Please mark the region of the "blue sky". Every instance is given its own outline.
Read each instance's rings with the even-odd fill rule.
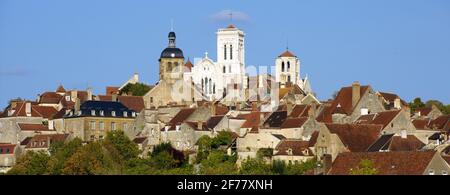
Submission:
[[[295,0],[259,1],[245,0],[185,1],[181,0],[159,1],[132,0],[126,1],[99,0],[89,1],[85,0],[69,1],[47,0],[34,1],[16,0],[0,0],[0,107],[4,107],[9,99],[16,97],[32,99],[44,91],[53,90],[61,83],[68,89],[84,89],[88,86],[93,87],[95,93],[104,93],[105,86],[119,86],[135,72],[139,73],[142,81],[152,84],[158,80],[158,57],[167,44],[167,36],[172,18],[177,36],[177,46],[182,48],[186,57],[194,58],[203,56],[206,50],[214,60],[216,55],[216,41],[215,32],[217,28],[227,26],[230,20],[218,16],[226,10],[233,10],[235,17],[233,23],[246,32],[246,65],[273,65],[276,56],[285,50],[288,39],[290,49],[302,60],[302,76],[309,75],[313,89],[320,99],[328,99],[334,91],[357,80],[364,84],[369,84],[377,90],[397,93],[408,102],[418,95],[424,99],[437,99],[450,104],[449,76],[450,68],[450,0],[379,0],[375,1],[357,0],[328,1],[320,0]]]

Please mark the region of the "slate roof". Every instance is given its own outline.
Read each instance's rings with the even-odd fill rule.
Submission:
[[[122,103],[118,102],[106,101],[85,101],[80,107],[81,114],[75,113],[74,110],[64,116],[65,118],[82,117],[112,117],[129,118],[133,118],[136,117],[131,114],[135,113],[135,111],[126,107]],[[95,115],[92,115],[91,111],[95,109]],[[115,116],[114,117],[112,113],[113,111],[115,112]],[[102,116],[100,111],[104,111]],[[126,112],[127,116],[124,115],[124,112]]]
[[[208,119],[206,123],[206,126],[210,129],[212,129],[217,126],[218,123],[223,119],[224,115],[219,115],[221,116],[213,116]]]
[[[379,175],[421,175],[425,172],[427,167],[431,161],[436,151],[401,151],[399,152],[347,152],[339,154],[333,163],[331,168],[328,174],[335,175],[348,175],[351,169],[357,168],[362,159],[367,159],[373,162],[375,168],[378,172]]]
[[[281,126],[286,119],[287,117],[287,111],[276,111],[271,114],[264,123],[264,126],[273,127],[281,127]]]

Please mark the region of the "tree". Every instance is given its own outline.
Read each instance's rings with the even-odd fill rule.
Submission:
[[[350,170],[350,174],[353,175],[375,175],[379,172],[378,171],[374,166],[372,161],[368,159],[364,159],[362,160],[361,160],[357,168],[353,169]]]
[[[108,132],[103,144],[110,152],[115,152],[112,150],[117,150],[120,156],[126,161],[133,158],[137,158],[140,152],[136,143],[135,143],[126,136],[123,131],[119,130],[115,131],[112,131]]]
[[[42,175],[47,174],[48,170],[47,167],[50,157],[48,154],[43,151],[39,151],[37,152],[33,151],[29,151],[24,154],[24,155],[19,157],[15,166],[10,169],[7,174],[14,175]]]
[[[59,175],[62,174],[65,162],[77,151],[82,147],[82,141],[80,138],[76,138],[66,143],[62,142],[55,142],[50,145],[49,151],[51,155],[50,159],[48,163],[49,174]]]
[[[306,172],[312,170],[316,167],[317,163],[318,162],[314,159],[303,162],[298,162],[290,163],[287,165],[286,172],[287,175],[302,175]]]
[[[259,150],[258,148],[257,154],[257,158],[262,158],[260,159],[268,158],[270,159],[273,155],[273,149],[271,148],[260,148]]]
[[[228,156],[224,151],[216,150],[210,152],[207,158],[202,160],[201,162],[200,171],[201,174],[210,175],[229,175],[236,174],[237,172],[236,161],[235,163],[236,158]]]
[[[411,107],[411,112],[414,112],[417,108],[421,108],[425,106],[425,105],[422,101],[420,97],[416,97],[410,104],[409,102],[410,109]]]
[[[217,135],[217,136],[212,139],[211,147],[216,149],[223,145],[227,146],[227,145],[231,144],[232,140],[232,132],[228,131],[220,131]]]
[[[246,160],[242,162],[240,170],[240,174],[247,175],[271,175],[273,174],[271,165],[266,163],[262,158],[247,158]]]
[[[106,152],[106,151],[99,142],[91,142],[80,149],[76,152],[66,161],[64,165],[63,174],[74,175],[85,175],[106,174],[106,173],[110,174],[114,173],[114,163],[111,158]]]
[[[121,95],[126,94],[130,94],[134,96],[142,96],[146,94],[151,89],[150,86],[146,85],[142,83],[130,84],[130,83],[128,84],[120,90],[119,94]]]

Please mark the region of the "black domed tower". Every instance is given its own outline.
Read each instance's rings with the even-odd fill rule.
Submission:
[[[184,58],[182,50],[176,47],[176,36],[175,32],[171,31],[168,36],[169,43],[167,48],[165,48],[162,52],[159,60],[160,64],[160,80],[165,80],[171,83],[172,83],[179,79],[182,79],[183,73]]]

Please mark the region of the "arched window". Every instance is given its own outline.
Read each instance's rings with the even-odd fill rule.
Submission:
[[[289,74],[287,81],[287,82],[291,82],[291,76]]]
[[[205,94],[208,94],[208,80],[209,79],[205,78]]]
[[[226,68],[227,67],[223,66],[223,73],[226,73]]]
[[[227,47],[228,46],[224,45],[224,60],[228,59],[227,58]]]
[[[229,73],[231,73],[231,65],[229,65]]]
[[[226,88],[223,88],[223,98],[225,98],[227,93],[227,92]]]
[[[204,93],[204,79],[202,77],[201,84],[202,90]]]
[[[233,57],[233,48],[231,44],[230,46],[230,58],[232,61]]]
[[[284,72],[285,70],[285,64],[283,60],[281,67],[281,71]]]
[[[172,62],[168,62],[167,65],[167,70],[166,71],[168,72],[172,70]]]
[[[212,82],[210,77],[209,82],[209,90],[208,88],[209,94],[211,94],[212,90]]]
[[[216,86],[215,88],[215,82],[213,85],[213,94],[217,93],[215,91]]]
[[[287,65],[287,71],[290,71],[290,62],[288,60]]]

